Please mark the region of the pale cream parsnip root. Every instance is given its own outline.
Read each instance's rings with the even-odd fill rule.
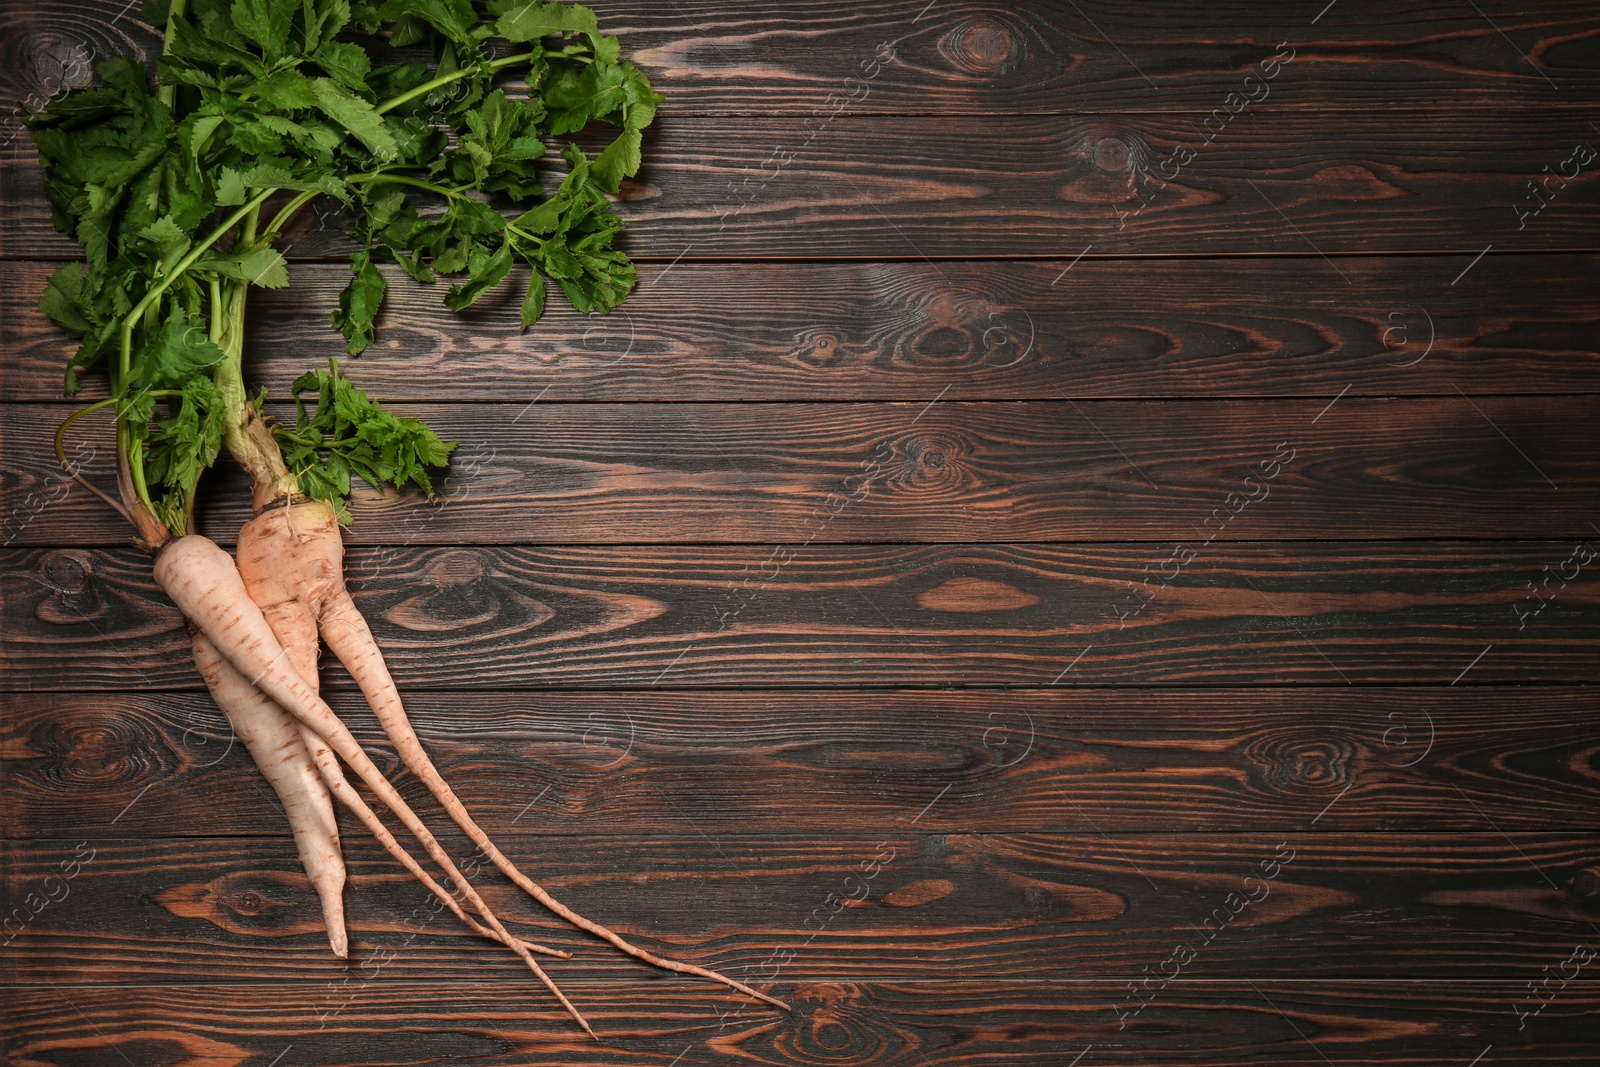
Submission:
[[[402,822],[503,942],[511,948],[592,1038],[592,1028],[518,939],[511,936],[425,825],[371,761],[335,714],[294,670],[261,611],[249,597],[234,559],[204,536],[191,534],[168,542],[157,554],[153,571],[157,582],[181,611],[243,677],[321,737]]]
[[[719,972],[663,957],[637,947],[608,928],[568,908],[516,867],[482,830],[434,766],[413,729],[376,640],[350,596],[343,579],[343,541],[334,513],[326,502],[311,500],[267,508],[246,524],[239,533],[238,566],[247,590],[269,618],[295,618],[294,640],[300,643],[306,613],[315,618],[322,638],[355,679],[406,766],[423,781],[453,820],[508,878],[552,912],[637,959],[666,970],[708,978],[787,1011],[789,1005]],[[299,613],[288,605],[296,602],[304,608]]]
[[[320,900],[330,944],[335,955],[346,959],[349,950],[342,897],[346,876],[337,825],[327,785],[303,743],[300,724],[235,670],[200,629],[194,628],[191,635],[195,662],[215,701],[278,796],[291,827],[302,864]]]

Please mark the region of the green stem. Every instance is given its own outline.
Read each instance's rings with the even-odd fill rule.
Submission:
[[[294,214],[307,203],[319,194],[320,190],[309,190],[302,192],[295,197],[276,215],[263,232],[270,235],[281,234],[283,228]]]
[[[226,219],[179,261],[168,275],[158,282],[124,318],[121,330],[120,368],[124,379],[129,374],[131,366],[131,332],[133,326],[171,284],[217,241],[273,194],[277,189],[264,189]]]
[[[244,217],[239,240],[242,247],[247,248],[253,245],[256,240],[261,204],[256,204]]]
[[[372,182],[398,184],[416,188],[455,200],[469,200],[473,199],[458,191],[445,186],[399,174],[376,172],[360,175],[356,175],[346,179],[349,184]],[[505,224],[506,230],[541,246],[546,241],[521,229],[508,220]]]
[[[64,439],[71,426],[85,416],[108,405],[117,401],[118,397],[113,396],[84,407],[65,420],[58,428],[54,440],[55,453],[59,463],[81,486],[120,513],[124,519],[132,520],[124,505],[88,481],[70,462],[65,454]]]
[[[213,343],[220,346],[222,330],[222,317],[221,313],[222,301],[221,284],[220,279],[214,277],[209,282],[210,303],[209,314],[210,321],[209,338]]]
[[[417,97],[433,90],[484,70],[491,71],[535,58],[536,52],[528,52],[492,61],[486,64],[475,64],[435,78],[378,106],[376,110],[379,114],[383,114]]]
[[[169,54],[174,36],[174,19],[183,15],[187,0],[170,0],[163,41],[162,56]],[[164,83],[158,87],[158,98],[170,109],[173,105],[175,97],[176,85]]]
[[[274,427],[274,435],[280,437],[286,438],[299,444],[309,447],[320,447],[322,443],[313,441],[295,433],[281,426]]]
[[[139,455],[130,457],[131,465],[130,473],[136,495],[140,501],[153,510],[153,503],[151,499],[146,481],[143,459],[143,445],[141,441],[135,446],[130,432],[127,436],[129,446],[138,448]],[[124,413],[119,411],[119,429],[128,423]]]
[[[242,375],[242,357],[245,303],[247,283],[231,282],[219,286],[219,304],[215,319],[216,344],[223,350],[224,358],[214,369],[213,377],[222,395],[222,402],[227,415],[223,431],[224,446],[239,460],[251,447],[242,435],[248,401]]]

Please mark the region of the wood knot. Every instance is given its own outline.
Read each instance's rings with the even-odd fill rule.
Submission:
[[[1019,364],[1032,355],[1036,346],[1035,325],[1027,308],[1008,306],[989,296],[978,294],[960,294],[933,301],[919,311],[918,322],[903,342],[916,367],[952,370],[968,368],[998,369]]]
[[[1349,783],[1356,748],[1348,742],[1321,735],[1313,737],[1297,736],[1279,736],[1260,739],[1248,747],[1248,758],[1258,767],[1267,786],[1275,791],[1285,793],[1301,793],[1308,790],[1337,792]]]
[[[919,606],[929,610],[962,613],[981,613],[1018,610],[1040,604],[1041,597],[1003,582],[970,577],[956,577],[918,594],[915,599]]]
[[[45,556],[41,564],[40,573],[43,583],[56,593],[67,596],[75,596],[85,591],[93,568],[92,558],[86,553],[71,551],[56,551]]]
[[[913,882],[886,893],[882,898],[882,904],[898,908],[910,908],[922,906],[944,898],[955,892],[956,888],[954,882],[944,879],[926,879]]]
[[[282,937],[314,935],[323,931],[321,910],[315,891],[302,873],[261,870],[224,874],[207,883],[186,883],[163,888],[152,896],[153,902],[179,918],[208,922],[220,929],[251,937],[274,936]]]
[[[1128,142],[1119,137],[1111,136],[1101,139],[1094,147],[1092,155],[1094,165],[1099,169],[1106,172],[1123,172],[1129,167],[1133,154]]]
[[[414,632],[431,633],[452,632],[466,627],[483,625],[499,618],[507,606],[492,581],[485,581],[486,571],[482,558],[475,552],[463,550],[447,550],[435,557],[425,571],[424,580],[432,590],[409,598],[383,612],[385,620]],[[541,606],[544,618],[548,618],[552,611]]]
[[[1573,894],[1581,901],[1592,905],[1600,902],[1600,866],[1594,866],[1580,871],[1573,877],[1572,888]]]
[[[971,448],[967,442],[953,435],[942,432],[928,432],[906,441],[906,452],[912,464],[905,473],[910,486],[923,490],[954,489],[965,483],[964,462]]]
[[[784,1062],[800,1064],[894,1063],[910,1061],[918,1043],[915,1036],[894,1026],[888,1019],[870,1008],[859,987],[848,985],[819,984],[808,986],[798,997],[803,1015],[798,1026],[774,1034],[775,1050]]]
[[[40,583],[49,592],[40,599],[35,609],[35,615],[40,621],[58,625],[90,624],[106,613],[107,607],[93,578],[94,572],[93,558],[89,553],[72,550],[52,551],[44,556],[37,571]]]
[[[60,788],[105,794],[111,787],[127,790],[178,775],[184,759],[168,744],[162,732],[134,712],[119,713],[68,715],[51,721],[42,728],[35,743],[45,758],[33,773]]]
[[[980,15],[964,21],[950,30],[939,42],[938,51],[953,68],[969,75],[983,77],[1006,73],[1016,68],[1025,59],[1026,49],[1023,38],[1006,23],[990,15]]]
[[[88,40],[53,29],[34,29],[19,35],[8,50],[20,54],[7,57],[9,67],[21,75],[26,88],[21,94],[22,102],[32,109],[40,108],[53,96],[92,83],[95,49]]]
[[[467,551],[449,551],[438,556],[428,568],[427,577],[429,582],[440,588],[467,586],[477,583],[485,574],[481,558],[475,553]]]
[[[795,337],[789,358],[812,367],[829,368],[840,366],[850,360],[850,354],[836,333],[821,331],[805,331]]]

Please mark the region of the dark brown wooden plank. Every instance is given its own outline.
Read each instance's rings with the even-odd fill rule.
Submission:
[[[1220,107],[1230,91],[1262,96],[1259,79],[1246,87],[1244,79],[1274,55],[1291,56],[1256,107],[1262,110],[1484,105],[1584,106],[1600,97],[1592,44],[1600,20],[1583,0],[1550,0],[1533,9],[1504,0],[1467,7],[1395,4],[1318,15],[1315,10],[1294,14],[1243,2],[1129,5],[1097,0],[1070,5],[1031,0],[996,7],[969,0],[888,0],[868,6],[823,0],[772,8],[725,0],[700,0],[662,5],[635,0],[601,0],[592,5],[668,99],[671,115],[766,112],[803,118],[830,114],[842,99],[852,113],[938,114],[1139,111]],[[148,56],[159,50],[159,39],[122,0],[48,0],[8,9],[0,27],[0,101],[7,116],[18,101],[38,100],[87,76],[90,60],[136,50]],[[873,58],[893,56],[875,68]]]
[[[704,1067],[740,1057],[753,1062],[820,1064],[1030,1067],[1043,1063],[1153,1067],[1326,1067],[1325,1054],[1372,1067],[1467,1063],[1493,1046],[1483,1063],[1585,1067],[1594,1061],[1594,1017],[1600,998],[1591,981],[1574,981],[1521,1032],[1513,1009],[1526,984],[1509,980],[1315,982],[1276,980],[1179,983],[1125,1028],[1118,1029],[1120,982],[933,981],[805,983],[794,988],[795,1015],[785,1018],[682,981],[577,981],[565,985],[602,1035],[601,1043],[577,1039],[563,1014],[512,982],[363,982],[356,976],[346,985],[265,983],[246,986],[16,990],[4,1031],[14,1063],[84,1067],[113,1062],[194,1063],[347,1063],[417,1067],[508,1067],[530,1063]]]
[[[1600,191],[1592,142],[1600,139],[1580,113],[1543,109],[1243,114],[1206,144],[1207,134],[1190,115],[915,118],[841,115],[810,143],[795,121],[771,117],[665,118],[648,138],[645,168],[627,191],[618,213],[632,223],[624,247],[637,256],[667,260],[728,256],[752,259],[1019,256],[1292,254],[1444,252],[1460,255],[1460,270],[1481,252],[1592,251],[1600,247]],[[0,166],[0,256],[16,259],[75,257],[78,246],[52,229],[37,165],[15,161]],[[335,217],[327,224],[309,209],[288,230],[292,257],[344,257],[351,247]],[[1566,182],[1558,174],[1582,144],[1589,164]],[[1554,174],[1540,199],[1526,185],[1546,177]]]
[[[753,688],[996,685],[1270,685],[1584,683],[1600,674],[1600,584],[1593,561],[1579,567],[1570,542],[1418,544],[1218,544],[1206,549],[1136,615],[1128,586],[1169,557],[1145,545],[1017,546],[810,546],[783,565],[765,547],[361,549],[346,560],[357,598],[404,689],[737,686]],[[188,641],[182,622],[150,579],[148,558],[134,550],[10,550],[0,557],[8,689],[54,691],[196,688]],[[327,683],[341,687],[345,679],[330,668]],[[1558,572],[1580,570],[1563,589]],[[1547,602],[1538,614],[1530,582]]]
[[[1557,965],[1577,942],[1595,941],[1594,911],[1569,888],[1575,874],[1600,860],[1600,838],[1592,834],[1501,836],[1479,821],[1483,832],[1463,834],[1345,834],[1289,826],[1255,835],[1080,835],[912,834],[907,819],[869,834],[643,836],[523,839],[510,852],[562,901],[650,947],[736,975],[749,974],[772,953],[791,954],[784,979],[1125,977],[1150,972],[1181,943],[1195,950],[1193,978],[1306,978],[1497,977]],[[446,912],[428,913],[428,892],[357,830],[345,835],[352,962],[333,958],[322,932],[320,908],[288,839],[242,839],[9,841],[12,899],[23,901],[43,887],[63,899],[39,912],[7,947],[11,984],[331,980],[415,931],[381,978],[495,979],[535,1000],[539,986],[514,956],[470,935]],[[641,965],[550,917],[490,868],[475,879],[488,904],[532,938],[577,953],[552,969],[563,977],[621,977]],[[471,854],[463,837],[452,854]]]
[[[1476,830],[1488,819],[1503,830],[1588,829],[1600,804],[1600,786],[1585,767],[1600,737],[1596,690],[1580,688],[1460,688],[1451,689],[943,692],[589,693],[416,693],[406,702],[409,715],[446,778],[493,836],[720,830],[744,832],[871,831],[916,817],[922,831],[1043,832],[1257,830],[1316,823],[1318,830]],[[8,837],[95,835],[114,823],[119,836],[287,835],[276,803],[206,694],[66,694],[0,696],[0,805]],[[373,752],[390,752],[359,695],[340,692],[331,702]],[[412,778],[400,786],[417,806],[429,805]]]
[[[1579,3],[1485,4],[1478,10],[1406,4],[1319,13],[1313,4],[1304,13],[1237,2],[1203,4],[1090,2],[1066,4],[1029,0],[999,7],[964,1],[895,0],[863,7],[831,2],[786,5],[780,13],[730,0],[698,0],[680,5],[605,4],[627,42],[640,42],[635,57],[683,112],[768,110],[798,115],[828,114],[842,97],[853,111],[918,114],[1118,111],[1216,107],[1270,56],[1290,56],[1261,106],[1274,109],[1532,103],[1568,106],[1594,101],[1598,91],[1592,39],[1600,25],[1592,9]],[[895,59],[870,79],[863,64],[887,41]]]
[[[1600,397],[1371,399],[1332,396],[1300,400],[831,404],[399,405],[393,410],[425,418],[445,439],[463,441],[436,503],[363,489],[353,503],[352,543],[616,543],[1146,540],[1441,538],[1591,537],[1600,489]],[[82,490],[68,491],[48,441],[70,407],[17,404],[4,408],[0,458],[9,503],[5,532],[15,545],[102,545],[123,543],[130,535],[121,517]],[[208,498],[201,530],[228,539],[248,516],[248,495],[236,469]],[[112,486],[109,415],[85,428],[73,445],[87,473]]]
[[[1600,392],[1600,256],[1486,256],[1461,285],[1448,285],[1462,267],[1458,257],[1341,259],[1348,286],[1319,257],[958,263],[697,264],[645,268],[640,289],[612,317],[582,317],[557,297],[536,329],[520,335],[515,312],[499,299],[463,315],[443,308],[441,289],[417,286],[393,270],[377,344],[344,367],[365,390],[386,400],[663,400],[1029,400],[1222,395],[1273,396],[1393,395]],[[246,375],[282,397],[298,375],[343,344],[327,323],[348,270],[340,264],[300,264],[291,289],[253,295]],[[56,263],[0,261],[0,399],[59,399],[65,362],[76,346],[37,310],[36,301]],[[104,396],[103,379],[90,375],[84,398]]]

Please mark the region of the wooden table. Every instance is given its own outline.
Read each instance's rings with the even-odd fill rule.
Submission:
[[[425,893],[347,823],[353,958],[333,960],[278,807],[197,682],[182,627],[113,513],[60,479],[48,450],[67,345],[33,307],[45,275],[75,247],[51,230],[30,143],[8,119],[0,155],[0,389],[6,524],[1,802],[4,914],[31,916],[0,950],[5,1064],[681,1064],[975,1065],[1592,1064],[1600,1053],[1600,754],[1600,456],[1600,211],[1600,13],[1588,2],[1214,4],[1066,2],[598,2],[668,99],[622,209],[642,282],[623,312],[586,320],[558,300],[536,330],[517,335],[512,293],[459,317],[397,277],[376,346],[346,368],[365,387],[463,441],[437,504],[367,492],[356,501],[350,574],[429,748],[486,827],[568,901],[650,946],[771,986],[796,1005],[792,1017],[641,967],[537,914],[488,871],[483,892],[577,958],[553,970],[606,1040],[587,1043],[514,959],[434,916]],[[121,0],[6,4],[0,42],[8,108],[97,58],[156,43]],[[347,246],[333,212],[293,234],[294,287],[259,299],[247,374],[277,391],[338,346],[327,325]],[[365,741],[389,754],[345,677],[329,668],[324,683]],[[240,521],[238,482],[220,477],[205,527],[226,540]],[[104,479],[110,450],[90,433],[76,458]]]

